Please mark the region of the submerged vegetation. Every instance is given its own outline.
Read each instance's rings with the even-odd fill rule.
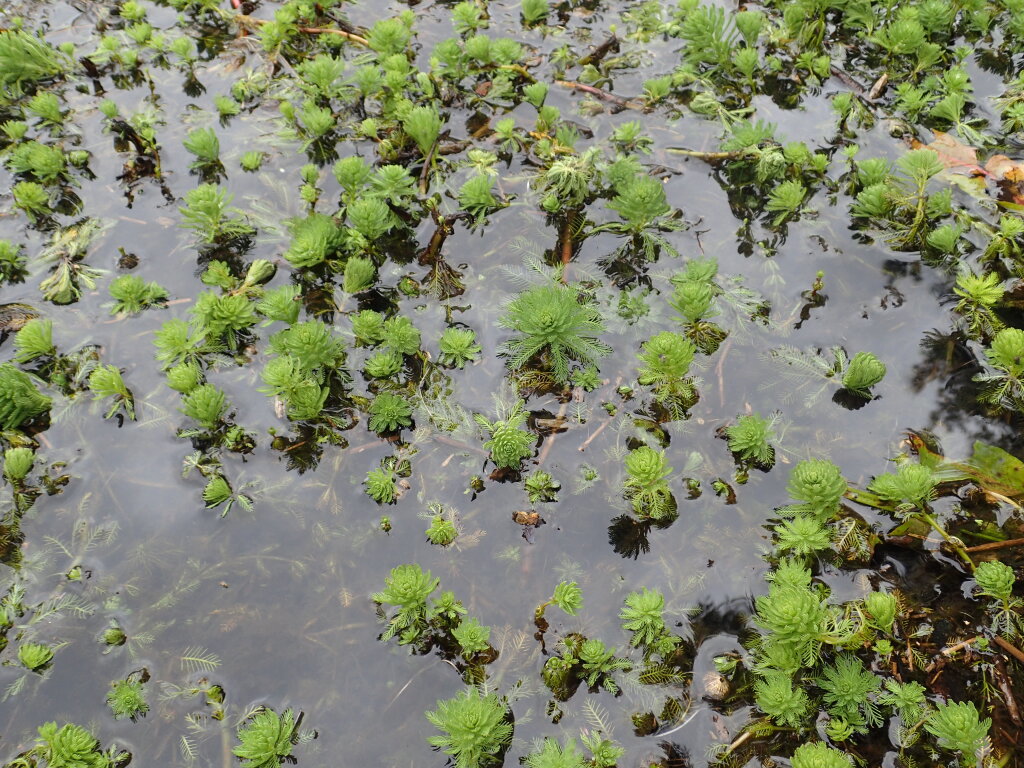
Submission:
[[[1017,0],[787,0],[727,9],[701,0],[491,0],[395,5],[339,0],[107,0],[81,5],[60,0],[0,8],[0,450],[0,683],[7,768],[115,768],[137,764],[265,767],[346,763],[563,768],[777,765],[1007,768],[1024,764],[1024,432],[1024,155],[1023,4]]]

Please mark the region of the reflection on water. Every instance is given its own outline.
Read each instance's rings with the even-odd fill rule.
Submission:
[[[44,307],[61,351],[97,344],[137,395],[139,422],[120,424],[84,395],[56,407],[39,455],[72,476],[62,494],[42,497],[25,521],[22,576],[29,603],[67,601],[60,612],[32,626],[35,638],[60,645],[51,672],[21,682],[23,669],[0,666],[0,686],[20,685],[0,714],[7,753],[29,742],[37,725],[51,719],[91,723],[104,742],[126,744],[140,765],[229,765],[234,725],[254,704],[302,710],[318,737],[300,749],[302,765],[410,765],[444,764],[425,743],[432,730],[422,713],[464,686],[445,660],[375,641],[382,628],[370,599],[394,565],[418,561],[462,600],[470,615],[490,626],[499,657],[490,669],[495,689],[514,693],[515,741],[505,762],[511,766],[536,737],[605,728],[629,750],[622,764],[703,765],[709,744],[729,741],[746,721],[746,709],[691,694],[690,680],[657,686],[626,685],[622,695],[576,693],[555,727],[538,673],[546,658],[534,636],[533,612],[560,580],[578,580],[586,603],[579,618],[554,614],[545,644],[579,631],[623,650],[629,641],[617,618],[625,594],[642,586],[663,590],[673,630],[694,639],[693,682],[715,672],[712,657],[740,653],[751,596],[762,592],[767,518],[785,500],[786,467],[805,457],[829,456],[859,485],[882,470],[908,428],[932,430],[950,455],[964,455],[976,438],[1010,447],[1019,440],[1008,425],[981,421],[966,404],[966,355],[943,342],[947,277],[850,230],[846,204],[819,193],[783,237],[748,227],[733,215],[728,180],[702,161],[668,153],[667,146],[713,146],[718,126],[691,114],[671,121],[656,113],[640,116],[654,143],[647,161],[665,174],[668,199],[693,226],[667,236],[684,257],[714,256],[721,276],[737,276],[771,306],[766,323],[749,323],[727,313],[721,322],[732,333],[715,355],[700,358],[700,400],[687,420],[663,425],[668,462],[676,469],[679,519],[667,526],[637,524],[619,490],[640,404],[616,392],[634,380],[636,349],[651,333],[672,327],[664,292],[679,263],[667,258],[612,276],[602,269],[619,243],[611,234],[585,240],[571,264],[572,280],[593,280],[615,352],[600,366],[604,385],[570,404],[540,395],[526,404],[536,418],[564,417],[564,425],[547,433],[533,461],[561,483],[560,501],[539,508],[545,524],[526,532],[512,513],[530,507],[521,483],[488,479],[480,446],[420,430],[405,452],[414,469],[383,533],[380,508],[363,491],[363,478],[395,450],[360,424],[343,433],[344,447],[294,433],[257,388],[269,332],[260,328],[248,366],[225,367],[214,375],[237,409],[234,420],[257,437],[252,454],[224,454],[225,472],[255,500],[253,511],[204,509],[200,472],[184,474],[191,448],[174,434],[184,419],[153,358],[152,334],[168,317],[186,317],[206,261],[180,223],[177,199],[196,185],[181,141],[190,128],[211,123],[208,114],[234,68],[260,61],[245,37],[205,51],[190,89],[177,69],[154,69],[152,83],[95,82],[65,95],[94,176],[77,190],[84,215],[110,223],[87,257],[104,275],[76,304]],[[395,290],[403,278],[430,279],[413,258],[434,232],[429,219],[380,271],[381,301],[396,296],[430,351],[451,317],[476,330],[484,360],[452,375],[438,401],[488,415],[507,371],[494,353],[507,334],[496,322],[528,258],[552,261],[559,233],[532,204],[501,209],[480,229],[457,224],[442,253],[461,274],[466,290],[445,304],[427,294],[404,298]],[[296,142],[278,139],[275,109],[270,104],[218,128],[229,188],[260,229],[244,259],[282,259],[286,219],[301,213],[297,170],[307,161]],[[854,411],[823,400],[813,409],[787,389],[766,351],[783,344],[803,349],[870,349],[889,365],[881,396]],[[102,95],[130,112],[156,102],[165,190],[151,178],[122,183],[124,156],[112,151],[95,106]],[[736,484],[734,462],[717,431],[741,413],[780,411],[777,467]],[[169,289],[171,306],[124,319],[109,316],[107,284],[130,256],[140,275]],[[55,42],[85,43],[111,4],[54,2],[27,9]],[[798,112],[758,99],[758,117],[778,123],[783,137],[819,146],[832,118],[825,94],[804,97]],[[102,704],[109,682],[145,666],[152,679],[151,713],[138,723],[114,721]],[[600,40],[628,3],[608,2],[601,13],[571,19],[564,35],[528,38],[541,51]],[[644,66],[622,69],[612,86],[617,93],[639,93],[643,79],[674,66],[674,45],[657,40],[631,47]],[[553,88],[549,100],[601,141],[632,114],[578,115],[579,95]],[[447,551],[424,539],[430,502],[454,508],[462,535]],[[435,40],[449,34],[446,3],[416,7],[423,61]],[[36,253],[49,238],[14,215],[0,220],[0,234]],[[634,735],[633,713],[658,712],[674,697],[686,714],[642,737]],[[514,161],[501,169],[501,191],[514,199],[528,198],[529,166]],[[492,33],[520,36],[518,3],[491,3]],[[649,311],[631,323],[615,316],[620,294],[612,281],[646,297]],[[362,2],[345,6],[349,18],[368,25],[408,6]],[[40,304],[38,266],[25,283],[3,286],[2,301]],[[259,175],[237,172],[239,155],[257,145],[272,153]],[[863,138],[865,156],[897,154],[900,148],[878,128]],[[223,685],[229,716],[219,723],[202,690]],[[127,644],[106,649],[98,639],[114,623],[126,630]],[[454,113],[449,122],[453,138],[465,136],[472,115]],[[827,274],[820,301],[805,298],[819,269]],[[174,11],[153,7],[150,22],[171,28]],[[352,348],[347,366],[357,372],[369,353]],[[335,199],[340,188],[325,171],[324,199]],[[736,498],[712,490],[717,478],[728,481]],[[275,450],[271,433],[286,435],[290,450]],[[64,576],[78,565],[86,576],[79,582]],[[270,19],[276,3],[264,3],[258,16]],[[683,478],[701,486],[687,499]],[[289,281],[282,267],[271,286]],[[0,170],[0,188],[13,180]]]

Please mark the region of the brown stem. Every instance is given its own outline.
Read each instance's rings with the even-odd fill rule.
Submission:
[[[561,281],[563,284],[567,284],[567,276],[568,270],[572,257],[573,244],[572,231],[572,221],[576,211],[568,211],[564,222],[559,234],[559,250],[561,261],[563,267]]]
[[[710,151],[692,150],[684,148],[669,147],[665,150],[674,154],[679,154],[704,160],[711,162],[715,161],[736,159],[753,154],[753,151],[748,149],[732,151]]]
[[[300,27],[298,31],[308,34],[330,34],[340,36],[351,42],[364,47],[369,47],[368,41],[363,37],[354,33],[339,29],[333,28],[305,27]],[[269,20],[259,19],[243,14],[235,14],[232,19],[241,25],[248,25],[256,27],[262,26],[271,22]]]
[[[426,195],[428,186],[429,173],[433,163],[433,158],[440,141],[438,137],[433,143],[424,158],[424,164],[419,179],[419,190],[421,195]]]
[[[1024,664],[1024,652],[1014,646],[1000,636],[994,636],[993,642],[1020,662]]]
[[[595,96],[600,99],[617,105],[623,108],[641,110],[645,107],[639,103],[610,93],[598,88],[574,81],[560,80],[555,80],[556,84],[570,89],[584,92]]]
[[[991,542],[966,548],[965,551],[969,553],[987,552],[1020,546],[1024,545],[1024,538],[1016,538],[997,542]]]
[[[585,66],[598,63],[614,48],[618,45],[619,39],[613,34],[605,40],[590,53],[578,61],[579,66]]]

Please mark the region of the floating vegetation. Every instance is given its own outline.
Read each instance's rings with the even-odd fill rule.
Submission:
[[[1024,163],[1019,140],[1024,127],[1024,6],[1018,1],[775,0],[734,9],[694,0],[485,0],[392,6],[349,0],[100,0],[92,4],[7,2],[0,15],[0,433],[0,669],[5,767],[118,768],[131,762],[168,766],[365,764],[600,768],[764,765],[1012,768],[1024,763],[1024,322]]]

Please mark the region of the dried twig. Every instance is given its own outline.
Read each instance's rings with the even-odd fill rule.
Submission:
[[[600,99],[617,105],[625,109],[644,110],[644,105],[638,102],[618,96],[598,88],[574,81],[560,80],[555,80],[556,84],[573,90],[580,91],[593,95]]]
[[[965,551],[969,553],[987,552],[1009,548],[1020,546],[1024,546],[1024,538],[1016,538],[1003,541],[987,543],[966,548]]]
[[[998,635],[992,638],[996,645],[997,645],[1020,662],[1024,664],[1024,652],[1014,646],[1003,638]]]
[[[300,27],[298,31],[308,34],[329,34],[342,37],[355,44],[365,47],[369,47],[367,39],[354,33],[335,28],[304,27]],[[234,21],[243,26],[259,27],[271,23],[269,20],[259,19],[253,17],[245,14],[237,14],[232,17]]]

